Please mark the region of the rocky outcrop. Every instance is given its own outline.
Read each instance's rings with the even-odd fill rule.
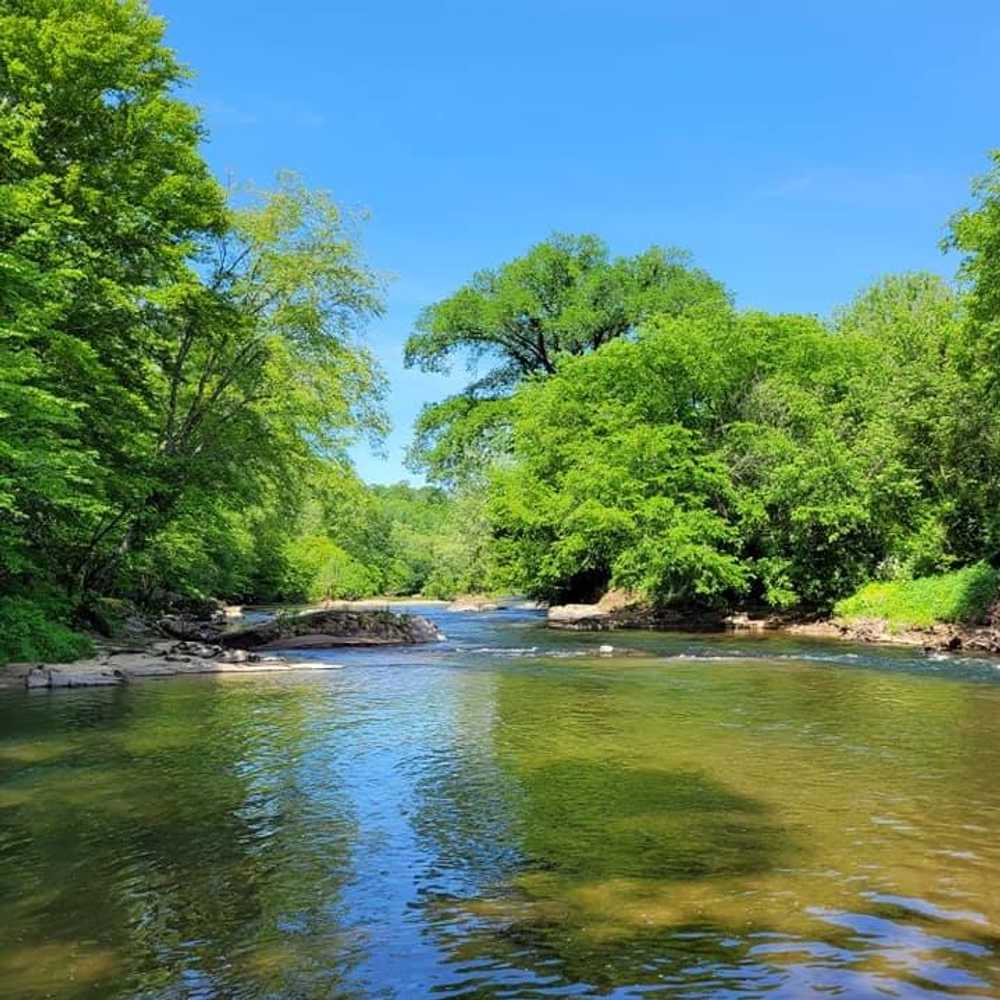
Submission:
[[[156,642],[144,648],[112,647],[93,658],[65,664],[10,664],[0,675],[0,687],[22,685],[30,689],[43,689],[114,686],[145,678],[166,677],[190,674],[240,674],[301,670],[325,670],[340,669],[339,665],[317,660],[296,661],[273,655],[263,655],[242,649],[225,649],[218,645],[190,642]]]
[[[218,620],[210,620],[198,619],[182,615],[168,615],[158,619],[156,624],[159,631],[162,635],[182,641],[198,643],[215,643],[223,633],[223,626]]]
[[[125,675],[119,671],[106,668],[105,664],[99,663],[95,665],[93,661],[84,661],[79,664],[71,664],[59,667],[38,666],[30,669],[24,677],[24,684],[28,689],[45,688],[62,688],[108,686],[115,686],[125,683],[126,679]]]
[[[637,595],[621,590],[611,591],[594,604],[572,604],[551,606],[547,612],[547,625],[553,628],[581,631],[608,631],[620,629],[681,630],[723,630],[736,624],[727,624],[727,617],[722,612],[693,612],[689,610],[656,607],[643,602]]]
[[[356,646],[405,645],[440,641],[445,637],[431,622],[422,616],[381,611],[325,609],[292,615],[280,615],[270,621],[218,635],[215,641],[227,649],[293,649]]]

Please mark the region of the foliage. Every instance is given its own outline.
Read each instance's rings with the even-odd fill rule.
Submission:
[[[495,473],[491,510],[500,564],[510,585],[552,600],[590,597],[611,586],[637,590],[658,604],[704,604],[746,601],[825,608],[876,574],[903,574],[944,568],[981,549],[995,516],[968,461],[993,461],[998,424],[988,407],[969,405],[969,387],[957,361],[961,324],[957,301],[940,279],[914,274],[885,280],[864,294],[828,328],[812,318],[717,310],[650,320],[636,338],[614,342],[587,357],[563,359],[554,375],[527,383],[514,395],[513,463]],[[970,447],[966,439],[978,426],[979,439]]]
[[[0,664],[11,662],[65,662],[94,654],[93,642],[86,636],[71,629],[66,623],[67,611],[50,600],[39,600],[24,596],[10,595],[0,598]]]
[[[382,282],[359,251],[357,223],[322,192],[310,191],[292,175],[281,175],[274,191],[223,191],[199,151],[204,134],[198,111],[176,95],[187,74],[162,40],[164,26],[140,0],[18,0],[0,10],[0,593],[48,580],[82,604],[98,593],[143,597],[160,588],[187,594],[247,594],[287,573],[286,546],[307,500],[299,478],[314,479],[323,465],[336,477],[345,446],[360,434],[380,435],[385,428],[382,374],[357,334],[382,308]]]
[[[945,248],[959,251],[963,255],[958,275],[968,290],[966,301],[969,318],[971,361],[986,362],[982,375],[994,394],[1000,392],[1000,265],[1000,149],[990,153],[991,169],[973,183],[973,192],[977,205],[957,212],[952,218],[949,236],[944,243]]]
[[[982,622],[1000,596],[1000,571],[984,563],[977,563],[960,570],[930,577],[884,582],[871,582],[835,605],[834,612],[837,617],[847,620],[885,620],[893,630],[928,627],[938,622],[965,624],[977,624]]]
[[[346,497],[341,499],[341,505],[308,522],[315,533],[293,541],[286,550],[289,575],[280,595],[289,599],[334,597],[403,596],[417,595],[447,599],[463,591],[489,589],[489,526],[485,520],[482,495],[467,492],[456,497],[436,487],[412,487],[405,483],[367,487],[355,479],[348,517]],[[352,481],[343,475],[338,481],[342,487]]]
[[[436,372],[461,359],[476,376],[463,392],[423,409],[411,456],[438,486],[365,486],[346,459],[348,444],[386,431],[384,377],[361,332],[383,309],[383,280],[361,254],[358,217],[287,173],[270,190],[222,188],[204,162],[200,113],[177,95],[187,73],[163,42],[164,27],[141,0],[15,0],[0,7],[0,640],[6,655],[59,656],[87,648],[69,624],[104,599],[156,603],[164,593],[188,599],[291,600],[519,589],[552,600],[597,596],[610,585],[640,592],[659,604],[726,605],[743,601],[826,609],[870,580],[891,581],[884,600],[950,616],[980,609],[984,562],[1000,564],[1000,153],[975,188],[975,204],[954,217],[946,245],[962,254],[959,293],[930,274],[880,280],[825,324],[813,317],[735,311],[724,288],[677,251],[654,248],[616,259],[596,236],[556,235],[425,309],[406,345],[406,363]]]
[[[719,305],[728,302],[723,287],[691,264],[685,253],[655,246],[633,257],[611,258],[604,243],[594,235],[555,235],[497,269],[480,271],[452,296],[424,309],[405,348],[406,363],[431,372],[447,371],[456,356],[463,356],[471,373],[484,363],[489,369],[459,394],[425,408],[418,419],[411,459],[436,479],[448,482],[462,481],[482,466],[484,456],[505,452],[506,397],[524,379],[535,374],[553,374],[561,356],[586,354],[617,338],[629,336],[643,319],[653,315],[677,315],[705,303]]]

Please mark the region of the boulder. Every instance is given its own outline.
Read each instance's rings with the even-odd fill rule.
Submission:
[[[171,655],[191,656],[203,658],[210,658],[219,655],[222,651],[222,647],[216,644],[190,641],[184,641],[174,644],[167,652]]]
[[[217,643],[222,632],[222,628],[217,624],[213,622],[177,615],[168,615],[160,618],[156,624],[161,633],[169,637],[187,642],[206,643]]]
[[[249,652],[245,649],[228,649],[220,652],[217,658],[220,662],[227,663],[249,663],[261,661],[261,656]]]
[[[58,667],[41,667],[33,669],[25,676],[25,687],[30,688],[63,688],[109,686],[115,686],[125,683],[126,679],[121,672],[103,668],[103,664],[95,665],[95,661],[85,661],[68,668]]]
[[[638,595],[621,589],[609,591],[602,596],[598,602],[591,604],[570,604],[553,606],[548,609],[547,618],[550,627],[585,630],[602,630],[617,627],[630,627],[625,622],[644,614],[645,610]]]
[[[284,649],[347,646],[404,645],[441,641],[445,636],[428,620],[419,615],[399,614],[382,610],[349,610],[324,609],[293,615],[280,615],[272,620],[219,635],[215,640],[227,649]]]

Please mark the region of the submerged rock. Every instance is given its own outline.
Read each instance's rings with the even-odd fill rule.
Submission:
[[[281,615],[272,620],[223,634],[215,640],[228,649],[288,649],[345,646],[405,645],[441,641],[444,637],[433,623],[421,616],[383,611],[325,609],[294,615]]]

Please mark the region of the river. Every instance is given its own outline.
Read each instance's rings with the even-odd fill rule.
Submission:
[[[458,615],[431,609],[449,639],[435,646],[321,653],[343,669],[303,674],[148,680],[122,688],[0,693],[0,995],[9,1000],[236,998],[603,997],[889,997],[1000,996],[1000,667],[997,662],[780,637],[554,633],[530,610]]]

